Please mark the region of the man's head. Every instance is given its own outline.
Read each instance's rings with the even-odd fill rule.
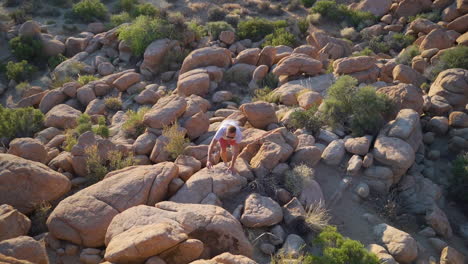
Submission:
[[[234,139],[236,135],[236,127],[231,125],[231,126],[228,127],[226,131],[226,137],[230,139]]]

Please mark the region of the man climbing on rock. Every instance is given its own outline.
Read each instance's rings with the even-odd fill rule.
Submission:
[[[208,149],[207,166],[208,170],[213,167],[211,154],[215,145],[219,142],[221,147],[221,157],[224,162],[225,166],[233,173],[237,172],[234,166],[239,152],[239,148],[238,144],[242,141],[242,134],[241,130],[236,121],[232,120],[226,120],[221,123],[219,128],[211,142]],[[231,146],[232,152],[232,157],[230,165],[228,166],[228,162],[227,149],[228,146]]]

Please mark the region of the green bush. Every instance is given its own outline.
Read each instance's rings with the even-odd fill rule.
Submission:
[[[23,93],[31,88],[31,85],[27,82],[22,82],[18,84],[15,87],[15,88],[18,93],[22,95]]]
[[[9,80],[14,80],[17,82],[19,82],[31,79],[33,73],[34,74],[37,70],[38,69],[34,66],[29,64],[26,60],[22,60],[21,62],[15,63],[11,61],[8,62],[7,66],[6,75]]]
[[[93,81],[95,81],[99,79],[99,78],[92,75],[79,75],[78,80],[77,80],[81,85],[85,85]]]
[[[357,52],[352,54],[352,57],[363,56],[372,56],[376,54],[368,47],[367,47],[361,51]]]
[[[132,19],[129,13],[127,12],[121,12],[121,13],[113,15],[112,15],[110,19],[111,21],[112,26],[114,26],[115,27],[125,23],[131,22]]]
[[[22,24],[27,21],[32,19],[32,18],[23,8],[19,8],[9,13],[9,17],[13,20],[15,24]]]
[[[40,110],[31,107],[25,108],[17,108],[15,109],[5,108],[0,104],[0,138],[4,138],[8,141],[20,137],[31,137],[42,128],[44,116]]]
[[[254,96],[252,99],[252,101],[261,101],[278,104],[280,100],[280,98],[279,94],[274,93],[269,87],[264,87],[266,88],[258,89],[254,90]]]
[[[262,45],[263,47],[268,46],[274,46],[285,45],[291,47],[295,47],[297,42],[297,40],[294,34],[290,33],[289,31],[284,28],[280,28],[276,30],[271,34],[270,34],[265,37],[265,41]]]
[[[396,63],[401,64],[410,65],[411,67],[412,60],[414,57],[420,54],[419,48],[417,46],[413,45],[412,45],[408,47],[401,52],[396,59]]]
[[[309,21],[305,18],[303,18],[298,20],[298,26],[300,31],[303,35],[307,33],[309,26]]]
[[[420,18],[428,19],[429,20],[436,23],[442,20],[441,17],[441,10],[437,9],[434,10],[430,12],[422,13],[421,13],[414,16],[410,16],[409,19],[410,22],[412,22],[417,19]]]
[[[383,41],[383,37],[381,36],[374,36],[376,37],[372,37],[372,38],[369,42],[369,47],[373,52],[378,53],[388,53],[391,47],[386,43],[388,42]]]
[[[126,113],[127,117],[127,119],[123,125],[122,126],[124,133],[128,136],[136,139],[139,135],[143,134],[146,128],[146,127],[143,123],[143,118],[146,113],[151,109],[147,107],[143,107],[136,111],[130,110]]]
[[[393,34],[389,42],[390,47],[395,50],[399,51],[411,45],[415,40],[415,38],[413,36],[409,35],[405,35],[402,33],[396,33],[394,34]]]
[[[60,64],[66,60],[68,58],[61,54],[56,55],[51,57],[49,57],[48,62],[49,69],[52,71]]]
[[[172,159],[174,160],[181,154],[189,141],[185,137],[185,132],[179,129],[179,126],[176,121],[175,125],[164,127],[162,134],[162,136],[163,136],[169,139],[169,143],[165,146],[165,150],[169,153]]]
[[[122,107],[122,102],[120,98],[116,97],[110,97],[105,99],[105,105],[107,109],[115,111],[120,110]]]
[[[239,37],[239,39],[250,39],[253,41],[260,41],[266,36],[273,33],[275,29],[283,28],[288,26],[288,24],[285,20],[271,21],[261,18],[253,18],[239,22],[237,30],[237,34]]]
[[[175,26],[171,24],[166,20],[157,18],[151,18],[147,16],[139,16],[134,22],[133,24],[125,26],[119,29],[119,39],[125,41],[131,47],[132,51],[135,55],[139,56],[143,54],[147,46],[157,39],[167,38],[172,39],[177,39],[178,35],[175,29]]]
[[[81,114],[79,118],[77,120],[78,124],[75,130],[78,134],[78,136],[88,131],[92,131],[92,126],[91,117],[87,114]]]
[[[463,153],[465,154],[461,154],[452,162],[452,176],[449,182],[449,192],[453,199],[462,204],[466,204],[468,201],[468,192],[466,191],[468,188],[468,152]]]
[[[362,24],[371,24],[377,21],[377,17],[375,17],[372,13],[349,9],[346,5],[342,4],[338,4],[334,1],[330,0],[326,0],[317,2],[311,9],[311,13],[317,13],[331,21],[345,21],[356,28]]]
[[[323,120],[329,125],[333,127],[343,127],[351,131],[354,136],[361,136],[367,134],[376,134],[384,124],[384,120],[383,116],[390,113],[393,109],[392,103],[384,94],[377,94],[374,88],[369,86],[361,88],[356,88],[357,80],[349,76],[342,76],[329,88],[328,94],[324,101],[324,106],[322,116]]]
[[[305,165],[297,165],[299,166],[295,166],[292,170],[287,170],[284,176],[284,187],[294,196],[299,196],[301,193],[305,182],[309,181],[314,179],[313,170],[309,167]]]
[[[195,33],[197,39],[199,39],[202,37],[207,35],[207,31],[205,27],[199,24],[197,21],[193,20],[191,21],[186,23],[187,29]]]
[[[144,4],[140,4],[136,5],[134,9],[131,13],[133,17],[144,16],[154,17],[158,17],[162,18],[164,16],[163,15],[160,9],[157,8],[157,7],[150,3],[142,3]]]
[[[86,22],[92,22],[96,20],[104,20],[108,12],[106,6],[99,1],[101,0],[82,0],[78,3],[74,4],[72,10],[74,17],[75,17]]]
[[[31,37],[22,36],[18,36],[10,40],[9,43],[12,52],[18,60],[25,60],[34,61],[42,57],[43,52],[42,51],[42,42],[38,39]]]
[[[320,129],[324,124],[324,123],[320,116],[316,114],[317,112],[317,107],[311,107],[310,109],[304,110],[300,110],[294,111],[291,115],[291,123],[290,125],[294,128],[298,129],[300,128],[304,128],[315,136],[319,135]]]
[[[226,16],[227,15],[225,11],[222,9],[218,7],[213,7],[208,10],[208,21],[223,21]]]
[[[94,133],[95,134],[100,136],[104,138],[108,138],[110,133],[109,130],[109,129],[106,124],[106,120],[104,116],[100,116],[98,119],[98,123],[97,126],[93,127],[92,130]]]
[[[129,12],[133,11],[133,10],[138,3],[138,0],[119,0],[118,4],[118,8],[122,11]]]
[[[71,0],[49,0],[48,2],[55,6],[64,8],[68,8],[72,6],[72,2],[74,1]]]
[[[313,6],[315,4],[316,0],[301,0],[301,1],[304,6],[304,7],[309,8]]]
[[[87,184],[90,185],[100,181],[110,172],[116,170],[135,165],[135,161],[133,155],[130,153],[129,155],[125,156],[122,152],[117,150],[109,151],[106,158],[101,157],[97,145],[93,145],[85,148],[86,158],[86,167],[88,172],[86,176],[88,180]]]
[[[426,77],[433,81],[438,75],[441,72],[448,69],[457,68],[468,69],[468,47],[463,45],[445,50],[441,56],[438,62],[426,73]]]
[[[344,237],[337,231],[336,227],[327,226],[314,241],[312,244],[321,246],[322,250],[322,256],[316,256],[310,255],[306,257],[305,262],[307,263],[322,264],[379,264],[380,262],[376,256],[365,249],[363,245],[358,241]]]
[[[219,35],[222,31],[230,31],[235,32],[234,28],[231,25],[224,21],[218,21],[216,22],[208,22],[205,26],[205,31],[211,36],[213,40],[216,39],[218,39]]]
[[[258,82],[258,86],[267,88],[274,89],[278,87],[279,80],[278,76],[270,72],[260,81]]]

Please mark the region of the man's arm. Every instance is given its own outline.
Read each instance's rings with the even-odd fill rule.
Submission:
[[[215,144],[219,141],[217,139],[213,138],[209,146],[207,156],[207,162],[206,167],[211,168],[212,166],[211,160],[212,162],[211,156],[214,145],[217,145]]]

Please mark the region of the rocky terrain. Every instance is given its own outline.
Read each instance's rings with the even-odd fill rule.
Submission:
[[[111,1],[85,0],[79,1],[1,0],[0,19],[0,263],[101,263],[190,264],[337,263],[468,264],[468,0],[259,1]],[[221,123],[227,119],[238,121],[243,135],[235,172],[229,172],[221,160],[219,145],[214,152],[215,167],[206,169],[208,146]]]

